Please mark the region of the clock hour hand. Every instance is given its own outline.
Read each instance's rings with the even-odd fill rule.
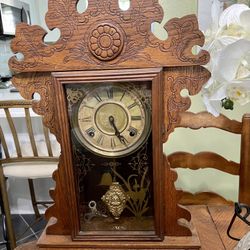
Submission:
[[[113,116],[109,116],[109,121],[111,125],[114,129],[115,131],[115,135],[119,138],[121,136],[120,133],[115,124],[115,121]]]
[[[114,129],[115,130],[115,134],[122,144],[126,145],[126,140],[120,133],[115,124],[115,121],[113,116],[109,116],[109,121],[111,125]]]

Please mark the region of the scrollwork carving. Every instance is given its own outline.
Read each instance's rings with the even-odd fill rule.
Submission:
[[[191,104],[191,100],[190,97],[185,97],[181,96],[181,92],[183,89],[187,89],[190,95],[194,95],[199,93],[203,85],[206,83],[210,76],[210,73],[206,69],[199,66],[188,68],[174,68],[165,72],[164,79],[165,77],[164,86],[164,110],[165,116],[164,124],[165,129],[164,133],[163,142],[166,142],[169,134],[174,130],[175,126],[179,121],[179,112],[188,110]]]
[[[149,46],[154,47],[158,47],[161,51],[166,53],[169,52],[174,53],[178,59],[182,62],[187,62],[191,64],[198,64],[202,65],[207,63],[209,59],[209,55],[206,51],[202,51],[197,55],[190,53],[195,45],[202,46],[204,42],[204,37],[203,33],[199,30],[197,21],[193,15],[189,15],[182,18],[174,18],[168,21],[164,27],[167,32],[169,37],[167,43],[166,41],[162,42],[157,41],[153,38],[149,36],[148,41]]]
[[[55,107],[54,102],[54,91],[53,87],[50,73],[26,73],[24,74],[19,74],[15,76],[12,80],[13,84],[19,91],[23,98],[30,100],[33,100],[32,105],[34,112],[42,116],[44,125],[48,127],[52,133],[56,135],[57,139],[60,140],[60,139],[56,125],[56,118],[54,108]],[[34,100],[33,97],[35,93],[39,94],[40,100]]]

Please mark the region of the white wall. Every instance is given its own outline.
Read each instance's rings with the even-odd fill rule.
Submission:
[[[32,0],[21,0],[24,2],[28,3],[30,6],[31,20],[32,24],[38,24],[39,22],[39,12],[36,5],[36,1]]]
[[[45,38],[45,42],[50,42],[57,41],[60,35],[60,33],[58,29],[53,30],[55,31],[50,31],[47,26],[45,20],[45,16],[48,10],[48,0],[39,0],[36,4],[37,8],[39,12],[38,18],[38,22],[37,24],[43,27],[48,33]]]

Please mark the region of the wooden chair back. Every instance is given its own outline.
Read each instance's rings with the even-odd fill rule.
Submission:
[[[51,143],[49,131],[47,127],[43,126],[43,135],[45,143],[44,144],[46,148],[47,155],[40,155],[37,146],[37,144],[34,133],[34,126],[32,121],[31,112],[31,101],[23,100],[15,100],[11,101],[0,101],[0,110],[5,118],[9,127],[10,133],[7,135],[12,137],[14,146],[15,155],[13,155],[9,147],[9,143],[7,142],[8,138],[6,138],[6,134],[4,132],[0,122],[0,139],[2,146],[4,157],[0,161],[3,164],[17,162],[37,161],[41,162],[45,161],[58,162],[58,157],[54,156]],[[14,119],[15,119],[12,114],[13,110],[17,110],[23,117],[22,121],[26,125],[22,124],[27,128],[27,135],[28,142],[31,146],[31,151],[30,155],[23,155],[21,148],[22,148],[22,143],[20,140],[18,133],[18,129],[17,127],[21,125],[16,123],[15,124]]]
[[[196,114],[189,112],[183,112],[181,115],[181,119],[178,127],[188,128],[196,130],[202,128],[215,128],[239,135],[241,136],[240,162],[238,163],[226,159],[217,153],[209,152],[200,152],[196,154],[193,154],[185,152],[175,152],[168,156],[168,158],[171,168],[185,168],[195,170],[209,168],[213,168],[230,174],[239,176],[239,202],[241,202],[250,205],[250,114],[245,114],[240,122],[233,120],[231,120],[223,115],[215,117],[207,112],[203,112]],[[192,194],[184,191],[180,203],[187,205],[192,204],[202,204],[225,203],[231,203],[217,194],[208,192]]]
[[[53,173],[57,168],[59,157],[53,154],[54,152],[50,137],[49,129],[42,125],[41,117],[33,113],[32,108],[32,102],[25,100],[14,100],[12,101],[0,101],[0,148],[3,151],[0,158],[0,189],[6,213],[6,221],[8,234],[10,239],[11,249],[14,249],[16,245],[16,241],[11,218],[6,185],[5,181],[7,177],[26,178],[28,181],[32,204],[36,218],[41,216],[37,205],[41,205],[47,208],[49,204],[54,203],[51,201],[37,200],[33,182],[33,179],[42,178],[51,178]],[[39,126],[43,127],[38,131],[42,133],[38,141],[34,130],[35,126]],[[25,137],[25,141],[19,140],[23,136]],[[34,121],[40,121],[38,123]]]

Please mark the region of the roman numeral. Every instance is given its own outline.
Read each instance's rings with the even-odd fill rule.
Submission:
[[[83,122],[91,122],[91,118],[93,117],[89,116],[87,117],[85,117],[80,120]]]
[[[131,109],[138,105],[138,104],[139,103],[135,102],[133,103],[126,108]]]
[[[111,148],[114,149],[116,147],[115,138],[111,138]]]
[[[87,101],[83,101],[80,107],[81,110],[84,108],[94,109],[94,107],[88,106],[86,102]]]
[[[104,137],[103,135],[99,135],[98,140],[97,138],[97,142],[99,145],[103,145]]]
[[[102,100],[100,96],[99,97],[98,93],[96,93],[92,96],[99,102],[103,101]]]
[[[131,116],[131,120],[136,121],[142,120],[142,117],[140,116]]]
[[[122,101],[126,93],[126,90],[125,90],[122,95],[120,99],[120,101]]]
[[[90,109],[94,109],[95,108],[87,105],[82,106]]]
[[[107,95],[109,99],[113,99],[113,88],[111,87],[107,89]]]

